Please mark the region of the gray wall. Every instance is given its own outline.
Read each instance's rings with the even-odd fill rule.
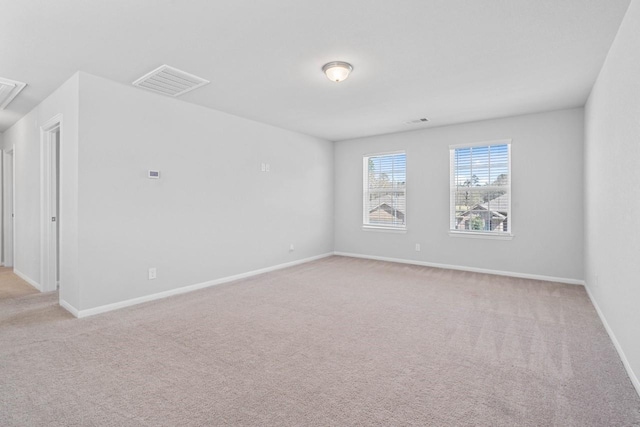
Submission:
[[[335,203],[335,251],[340,252],[541,276],[575,280],[583,279],[583,218],[581,210],[583,202],[583,108],[479,122],[337,142],[335,146]],[[512,138],[512,230],[515,236],[511,241],[449,237],[449,145],[495,140]],[[397,150],[405,150],[407,155],[407,234],[362,230],[362,155]],[[415,243],[421,243],[421,252],[415,252]]]
[[[640,300],[640,231],[636,218],[640,209],[640,55],[640,2],[633,0],[623,21],[586,106],[585,190],[585,275],[588,289],[610,329],[635,382],[636,388],[640,391],[640,311],[638,307]]]
[[[80,275],[82,279],[80,310],[92,308],[332,252],[333,248],[333,143],[241,118],[81,73],[80,78],[80,144],[79,161]],[[160,169],[162,179],[152,180],[146,177],[148,169]],[[148,267],[157,267],[157,280],[147,280]],[[261,172],[261,163],[270,163],[270,173]],[[296,250],[288,251],[292,242]]]

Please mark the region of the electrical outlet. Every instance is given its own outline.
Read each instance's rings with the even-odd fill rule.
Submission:
[[[295,244],[291,243],[289,249],[290,252],[293,252],[294,250],[294,245]]]
[[[157,275],[157,273],[156,268],[149,268],[148,273],[148,279],[151,280],[156,279]]]
[[[421,245],[418,243],[416,243],[415,246],[415,251],[420,252],[421,250]]]

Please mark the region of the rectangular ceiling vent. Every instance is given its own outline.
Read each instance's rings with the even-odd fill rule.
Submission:
[[[12,100],[23,90],[26,85],[26,83],[16,81],[4,78],[0,78],[0,110],[5,109]]]
[[[179,96],[211,82],[196,76],[166,65],[162,66],[152,71],[133,82],[133,85],[159,93],[170,96]]]
[[[411,125],[427,123],[429,120],[426,118],[422,118],[418,119],[405,122],[405,124]]]

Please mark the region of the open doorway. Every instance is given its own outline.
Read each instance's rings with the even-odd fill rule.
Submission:
[[[14,238],[13,240],[14,221],[14,149],[4,150],[2,161],[2,172],[3,190],[2,194],[3,212],[2,218],[3,226],[3,266],[12,268],[14,256]]]
[[[54,291],[60,288],[60,223],[60,147],[62,139],[62,116],[55,116],[41,127],[41,153],[42,159],[41,206],[42,233],[41,238],[41,284],[43,292]]]

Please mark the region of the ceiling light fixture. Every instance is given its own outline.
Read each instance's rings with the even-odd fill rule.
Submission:
[[[349,63],[338,61],[334,61],[326,64],[322,67],[323,72],[324,72],[329,80],[336,82],[340,82],[348,78],[349,74],[353,70],[353,66]]]

